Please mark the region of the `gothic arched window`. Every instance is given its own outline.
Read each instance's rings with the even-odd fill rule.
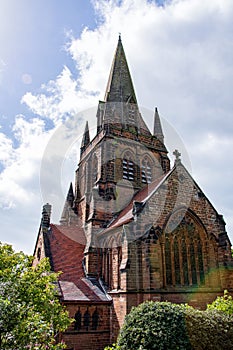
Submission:
[[[97,329],[99,321],[99,315],[97,309],[97,307],[92,315],[92,329],[95,330]]]
[[[197,249],[198,261],[198,265],[200,277],[200,283],[203,284],[204,282],[204,268],[203,263],[202,246],[200,240],[200,239],[198,240]]]
[[[167,159],[162,157],[161,158],[161,167],[164,173],[168,172],[167,171]]]
[[[181,286],[179,285],[187,286],[191,285],[192,286],[203,284],[205,280],[203,248],[203,242],[201,238],[202,231],[202,227],[197,224],[191,217],[188,217],[183,219],[173,231],[165,234],[165,252],[164,250],[165,258],[166,276],[165,280],[167,286]],[[172,216],[171,222],[175,223],[178,218],[179,213]]]
[[[179,252],[179,248],[178,241],[177,237],[175,237],[174,242],[174,258],[175,274],[175,282],[177,285],[181,284],[180,268],[180,264],[179,259],[180,261]]]
[[[135,172],[133,159],[130,153],[131,152],[126,152],[124,155],[122,162],[123,175],[123,179],[131,181],[134,181],[135,177]]]
[[[152,170],[151,161],[147,158],[149,157],[145,157],[142,162],[141,171],[141,177],[142,183],[151,183],[152,181]]]
[[[184,285],[189,285],[188,268],[187,251],[185,238],[183,235],[182,240],[182,254],[183,270],[182,268],[183,275]]]
[[[167,285],[171,285],[172,283],[172,272],[171,255],[170,242],[169,237],[166,237],[165,248],[165,252],[166,270],[166,281]]]
[[[98,161],[96,155],[94,155],[92,163],[92,185],[94,185],[97,180],[98,172]]]
[[[76,313],[75,314],[75,318],[74,316],[75,321],[74,328],[75,330],[79,330],[81,329],[82,321],[82,315],[80,309],[80,307]]]
[[[90,314],[88,310],[88,307],[86,311],[84,314],[83,319],[83,323],[84,327],[86,330],[87,331],[88,331],[90,323]]]
[[[120,283],[121,279],[120,273],[120,269],[122,258],[122,248],[121,246],[117,248],[117,289],[120,289],[121,287]]]
[[[107,265],[106,269],[107,275],[106,281],[109,288],[111,289],[112,279],[112,249],[108,248],[107,249]]]
[[[192,281],[192,285],[196,285],[197,283],[197,275],[195,259],[195,255],[196,255],[195,253],[193,241],[191,241],[190,248],[190,255],[191,269]]]

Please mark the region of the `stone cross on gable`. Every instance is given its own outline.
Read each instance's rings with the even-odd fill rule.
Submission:
[[[180,159],[181,153],[176,149],[173,153],[173,154],[175,157],[175,162],[180,162],[181,160]]]

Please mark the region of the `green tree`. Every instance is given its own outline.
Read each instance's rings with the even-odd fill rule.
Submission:
[[[64,349],[65,345],[58,341],[59,333],[65,330],[70,324],[71,320],[58,299],[56,285],[58,274],[51,273],[48,259],[43,259],[36,267],[32,267],[32,258],[21,252],[16,253],[10,245],[0,243],[0,348],[5,350],[9,349],[26,350],[42,350],[46,349],[57,350]]]

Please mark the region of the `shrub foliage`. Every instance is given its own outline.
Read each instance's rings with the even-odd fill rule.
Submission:
[[[186,309],[186,315],[187,329],[192,349],[199,350],[227,350],[232,349],[233,343],[233,317],[226,314],[222,312],[218,312],[217,310],[210,310],[202,311],[196,310],[190,307]]]
[[[116,344],[111,347],[106,348],[105,350],[171,350],[175,349],[186,350],[228,350],[233,348],[233,316],[225,312],[219,311],[216,307],[210,308],[205,311],[200,311],[186,305],[179,305],[168,302],[154,302],[150,301],[142,304],[137,307],[133,307],[130,313],[126,316],[124,324],[121,330]]]
[[[132,309],[129,315],[126,316],[125,322],[119,336],[118,344],[122,350],[150,349],[151,350],[158,349],[162,350],[173,349],[187,350],[191,349],[190,343],[186,329],[185,312],[184,314],[185,306],[177,305],[167,302],[151,302],[146,302]]]
[[[207,308],[210,310],[216,310],[221,311],[228,314],[229,315],[233,315],[233,301],[232,296],[229,295],[227,290],[225,290],[223,296],[218,296],[212,303],[207,305]]]

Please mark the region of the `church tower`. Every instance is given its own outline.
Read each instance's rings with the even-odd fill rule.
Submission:
[[[91,142],[87,123],[82,140],[80,161],[76,173],[75,208],[81,218],[86,231],[87,239],[87,252],[90,247],[96,247],[95,233],[107,226],[113,219],[130,201],[135,194],[146,185],[170,170],[170,164],[167,154],[167,150],[163,142],[163,133],[157,108],[155,112],[154,133],[151,133],[141,115],[121,39],[119,37],[103,101],[99,101],[97,112],[97,133]]]
[[[118,213],[121,208],[117,208],[117,187],[122,186],[126,188],[129,187],[134,193],[163,174],[169,171],[170,167],[170,163],[167,155],[167,150],[163,142],[163,133],[157,107],[155,111],[154,133],[152,134],[145,123],[140,112],[128,66],[122,43],[120,36],[117,45],[105,94],[104,101],[99,101],[97,113],[97,132],[95,137],[90,142],[88,124],[86,124],[81,146],[81,153],[79,165],[76,174],[76,186],[75,201],[78,211],[84,222],[92,221],[94,226],[106,225],[106,220],[111,220],[114,214]],[[108,209],[105,217],[97,210],[96,206],[90,208],[91,201],[95,201],[96,196],[100,198],[100,202],[108,202],[108,207],[111,207],[111,213]]]

